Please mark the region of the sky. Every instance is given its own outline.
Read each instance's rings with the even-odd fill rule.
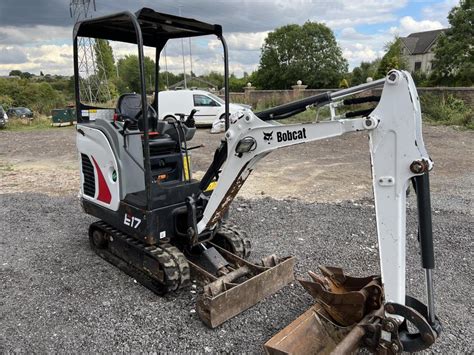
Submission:
[[[333,31],[344,56],[347,60],[351,69],[364,61],[370,61],[383,56],[385,44],[393,39],[395,35],[405,36],[411,33],[448,27],[447,15],[452,7],[458,4],[458,0],[260,0],[96,0],[96,11],[91,14],[97,16],[126,10],[135,11],[143,7],[150,7],[157,11],[193,18],[207,22],[221,24],[229,47],[230,71],[239,76],[258,68],[261,47],[268,32],[287,24],[302,24],[307,21],[323,22]],[[70,17],[69,0],[0,0],[0,75],[7,75],[13,69],[30,72],[36,74],[42,73],[72,75],[72,29],[74,20]],[[213,70],[222,71],[222,46],[214,37],[186,40],[182,43],[178,40],[169,43],[160,63],[161,67],[177,73],[183,71],[182,45],[184,49],[185,66],[188,73],[191,67],[196,74],[203,74]],[[121,58],[127,54],[137,52],[131,46],[115,42],[113,46],[115,58]]]

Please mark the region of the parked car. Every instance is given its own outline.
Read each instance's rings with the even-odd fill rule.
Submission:
[[[177,117],[176,113],[182,113],[188,116],[192,109],[198,110],[194,116],[197,125],[212,125],[215,120],[224,118],[224,110],[225,112],[224,102],[221,98],[213,94],[203,90],[172,90],[168,91],[161,91],[159,94],[159,119],[166,119],[170,117]],[[250,106],[230,103],[229,108],[230,114],[235,112],[244,108],[250,108]]]
[[[0,106],[0,128],[1,128],[5,127],[8,121],[8,116],[7,114],[1,105]]]
[[[13,117],[20,118],[26,118],[33,119],[33,113],[30,109],[23,107],[15,107],[8,109],[7,113],[8,117],[13,118]]]

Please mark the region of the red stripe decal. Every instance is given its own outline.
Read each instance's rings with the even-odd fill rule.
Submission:
[[[101,171],[94,157],[92,157],[97,173],[98,181],[98,185],[99,190],[97,199],[105,203],[110,204],[111,200],[111,194],[109,188]]]

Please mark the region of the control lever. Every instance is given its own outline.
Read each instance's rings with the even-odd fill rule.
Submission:
[[[197,111],[196,109],[192,109],[188,117],[184,123],[188,128],[192,128],[195,127],[195,121],[194,116]]]
[[[125,135],[125,133],[129,126],[133,123],[131,119],[125,119],[124,122],[122,130],[120,130],[120,133],[123,135]]]
[[[118,132],[123,136],[124,136],[124,148],[127,149],[127,139],[125,138],[126,132],[128,128],[133,122],[130,118],[126,118],[124,121],[123,127],[121,128],[123,129]]]
[[[187,148],[188,152],[190,150],[192,150],[196,149],[201,148],[206,146],[203,144],[201,144],[199,145]]]
[[[180,121],[184,121],[185,115],[184,113],[175,113],[175,116],[178,116]]]

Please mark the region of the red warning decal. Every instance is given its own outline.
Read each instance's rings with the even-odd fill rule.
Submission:
[[[111,200],[111,194],[108,186],[103,175],[101,170],[98,165],[94,157],[92,157],[97,173],[98,181],[98,194],[97,199],[105,203],[110,204]]]

